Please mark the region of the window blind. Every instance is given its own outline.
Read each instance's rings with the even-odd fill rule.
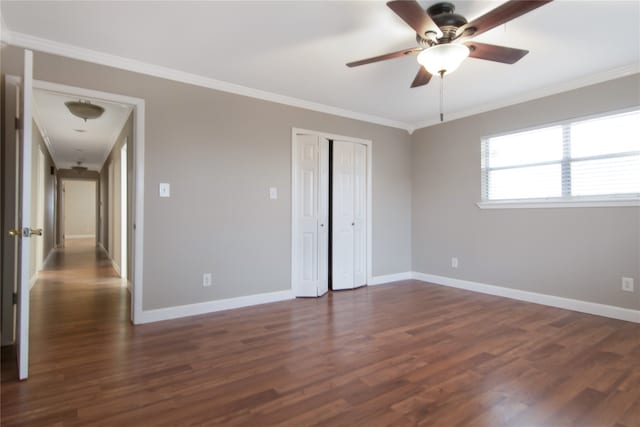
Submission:
[[[634,111],[560,123],[532,130],[527,130],[483,139],[481,145],[482,201],[529,200],[578,200],[588,198],[640,198],[640,109]]]

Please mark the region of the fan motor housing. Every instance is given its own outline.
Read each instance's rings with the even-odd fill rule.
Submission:
[[[467,19],[461,15],[454,13],[455,7],[452,3],[444,2],[437,3],[428,8],[426,12],[438,26],[443,33],[443,36],[437,40],[444,42],[448,42],[455,38],[457,29],[468,23]]]

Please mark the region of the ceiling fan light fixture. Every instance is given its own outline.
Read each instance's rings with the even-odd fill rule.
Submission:
[[[470,51],[466,45],[447,43],[433,46],[424,50],[418,55],[417,60],[431,75],[446,75],[451,73],[456,70],[459,66],[469,55]]]
[[[105,109],[98,105],[93,104],[88,101],[79,100],[81,101],[71,101],[65,102],[65,105],[72,114],[87,121],[87,119],[95,119],[99,117],[104,113]]]

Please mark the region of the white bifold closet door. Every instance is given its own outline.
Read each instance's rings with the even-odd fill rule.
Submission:
[[[294,200],[293,213],[295,225],[293,247],[293,287],[295,295],[299,297],[316,297],[325,294],[328,290],[328,213],[329,143],[327,139],[315,135],[297,134],[294,143],[293,153],[294,157]]]
[[[332,286],[333,290],[352,289],[366,284],[366,203],[367,151],[365,145],[350,142],[334,141],[333,148],[332,247]]]

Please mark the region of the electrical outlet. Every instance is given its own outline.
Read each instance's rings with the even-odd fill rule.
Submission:
[[[454,268],[458,268],[459,262],[457,257],[452,257],[451,260],[451,267]]]
[[[204,287],[208,287],[212,285],[212,274],[210,273],[205,273],[203,274],[202,285]]]
[[[622,290],[625,291],[630,292],[634,292],[634,282],[633,278],[623,277],[622,280]]]

